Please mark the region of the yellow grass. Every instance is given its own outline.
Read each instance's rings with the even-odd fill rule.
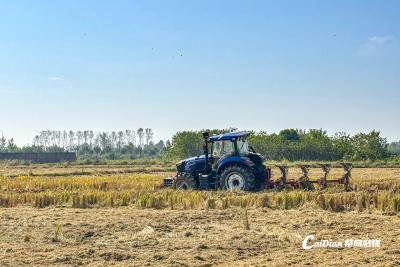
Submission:
[[[330,188],[323,191],[308,192],[302,191],[272,192],[245,193],[241,192],[211,191],[176,191],[161,188],[162,179],[171,173],[143,173],[100,175],[37,176],[19,175],[15,177],[0,176],[0,207],[12,207],[20,205],[26,205],[40,208],[50,206],[61,206],[78,208],[111,207],[134,205],[142,208],[195,209],[226,209],[230,207],[268,207],[276,209],[295,209],[307,206],[333,211],[344,211],[355,210],[360,211],[373,209],[388,212],[398,212],[400,208],[400,186],[399,169],[353,169],[352,185],[356,190],[352,192],[344,192],[340,186]],[[320,174],[318,169],[311,169],[311,179],[317,179]],[[340,176],[340,169],[333,169],[332,176]]]

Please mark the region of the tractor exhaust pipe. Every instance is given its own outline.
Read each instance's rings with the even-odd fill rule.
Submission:
[[[204,140],[203,149],[205,157],[205,165],[204,169],[207,173],[208,169],[209,155],[208,145],[209,133],[210,132],[207,131],[203,132],[203,138]]]

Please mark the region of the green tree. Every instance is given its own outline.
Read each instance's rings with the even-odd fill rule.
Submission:
[[[3,136],[0,138],[0,152],[5,152],[6,150],[7,143],[7,139]]]
[[[280,136],[286,141],[298,141],[300,138],[299,131],[296,129],[284,129],[279,132],[279,136]]]
[[[354,147],[354,151],[353,160],[374,160],[387,158],[389,155],[387,148],[388,146],[386,138],[382,138],[379,131],[374,131],[367,134],[363,133],[355,134],[357,135],[353,136],[352,141]]]
[[[339,132],[334,135],[333,140],[333,144],[334,144],[338,159],[343,159],[348,160],[352,159],[352,158],[354,154],[354,148],[351,136],[347,134],[344,132]]]
[[[18,149],[17,145],[14,143],[14,139],[12,138],[8,140],[7,146],[6,150],[9,152],[16,152]]]
[[[192,131],[183,131],[175,134],[172,138],[171,145],[167,153],[168,156],[172,158],[181,159],[189,157],[194,155],[198,155],[202,153],[202,136],[200,132]]]

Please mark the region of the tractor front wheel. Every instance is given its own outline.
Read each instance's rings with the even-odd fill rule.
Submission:
[[[192,176],[188,174],[181,174],[174,178],[173,183],[173,188],[176,190],[191,190],[195,189],[195,182]]]
[[[256,183],[254,175],[251,171],[244,167],[233,165],[234,166],[229,166],[222,171],[221,178],[221,186],[226,189],[232,191],[238,190],[243,191],[254,191],[256,188]]]

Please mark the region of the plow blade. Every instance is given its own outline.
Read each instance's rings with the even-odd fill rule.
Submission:
[[[311,190],[315,190],[314,184],[318,185],[320,189],[325,189],[330,184],[340,184],[344,185],[345,191],[351,191],[350,183],[352,164],[346,163],[341,163],[344,170],[344,173],[342,177],[335,179],[327,179],[331,169],[331,164],[317,164],[317,166],[323,170],[323,176],[316,180],[310,180],[309,175],[309,169],[314,166],[310,165],[306,165],[300,164],[296,166],[302,170],[302,174],[299,178],[295,179],[289,179],[288,176],[289,167],[285,165],[274,165],[280,170],[281,174],[279,178],[274,182],[274,187],[279,191],[285,189],[291,188],[296,189]]]

